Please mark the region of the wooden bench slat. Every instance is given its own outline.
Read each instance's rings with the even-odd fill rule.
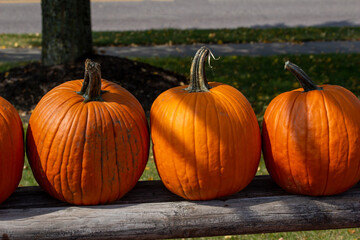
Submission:
[[[37,187],[27,187],[19,188],[0,208],[0,237],[12,239],[135,239],[191,237],[272,232],[356,227],[360,227],[360,183],[342,195],[323,197],[309,197],[288,194],[275,185],[269,176],[257,176],[247,188],[237,194],[221,199],[209,201],[186,201],[167,191],[160,181],[139,182],[135,188],[122,199],[110,205],[81,207],[69,205],[53,199]]]
[[[121,199],[112,204],[140,203],[159,202],[184,201],[183,199],[174,194],[171,194],[165,187],[161,181],[139,181],[133,190],[126,195]],[[0,209],[17,208],[31,208],[50,207],[69,206],[69,205],[51,197],[39,187],[33,187],[19,187],[9,199],[0,205]],[[258,176],[250,183],[248,187],[238,193],[222,199],[239,198],[249,198],[253,197],[286,195],[290,194],[284,191],[273,182],[270,177],[266,175],[267,176]],[[27,201],[23,201],[26,196]]]

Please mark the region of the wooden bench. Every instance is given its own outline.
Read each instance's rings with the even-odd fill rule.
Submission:
[[[3,240],[8,239],[149,239],[209,236],[306,230],[360,227],[360,183],[345,193],[340,195],[327,197],[313,197],[293,195],[283,191],[267,176],[257,176],[247,188],[237,194],[221,199],[209,201],[186,201],[167,191],[160,181],[140,181],[135,188],[122,199],[110,205],[78,207],[69,205],[52,198],[38,187],[20,187],[7,201],[0,205],[0,235]]]

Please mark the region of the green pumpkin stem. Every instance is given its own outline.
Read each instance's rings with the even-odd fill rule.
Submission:
[[[308,75],[299,67],[295,64],[294,64],[289,61],[287,61],[284,68],[291,72],[297,79],[300,83],[305,92],[311,91],[314,90],[322,90],[323,88],[316,85]]]
[[[104,101],[101,97],[102,92],[101,89],[101,65],[89,59],[86,59],[85,64],[85,72],[83,84],[81,90],[77,93],[84,97],[84,102],[97,101]]]
[[[209,65],[210,63],[210,57],[209,53],[215,59],[212,54],[210,50],[207,47],[203,46],[197,51],[193,60],[192,63],[190,71],[190,81],[189,86],[184,89],[190,93],[193,92],[208,92],[211,87],[208,83],[208,82],[205,75],[205,62],[207,57],[209,60]]]

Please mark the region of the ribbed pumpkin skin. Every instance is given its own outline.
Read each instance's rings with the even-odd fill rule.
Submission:
[[[322,90],[316,90],[304,92],[302,88],[281,94],[272,100],[265,113],[263,124],[263,150],[265,162],[268,170],[274,181],[284,189],[293,193],[317,196],[322,195],[331,195],[344,192],[360,180],[360,101],[349,91],[339,86],[324,85]]]
[[[162,181],[170,191],[186,199],[195,200],[208,200],[236,193],[248,185],[253,178],[258,168],[261,150],[261,141],[260,132],[256,117],[247,99],[236,89],[228,85],[217,83],[208,83],[211,87],[210,92],[195,92],[189,93],[185,90],[186,86],[177,87],[166,91],[159,96],[153,104],[150,112],[151,132],[155,162]]]
[[[4,99],[0,97],[0,204],[4,201],[14,192],[18,185],[21,179],[24,162],[24,155],[23,128],[21,120],[16,110],[9,102]]]
[[[53,196],[61,200],[78,205],[88,205],[109,203],[120,198],[134,187],[143,172],[148,158],[149,142],[148,127],[144,112],[139,102],[128,91],[116,84],[102,80],[102,90],[107,92],[102,94],[103,101],[92,101],[84,103],[84,98],[75,92],[80,91],[83,80],[73,80],[60,85],[52,90],[43,97],[36,107],[31,116],[27,134],[27,152],[30,164],[36,179],[40,186]]]

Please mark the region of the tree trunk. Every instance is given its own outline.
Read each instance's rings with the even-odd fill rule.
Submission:
[[[41,0],[42,14],[42,62],[45,66],[60,64],[68,62],[72,62],[78,58],[87,54],[91,53],[92,49],[91,21],[90,4],[90,0]]]

